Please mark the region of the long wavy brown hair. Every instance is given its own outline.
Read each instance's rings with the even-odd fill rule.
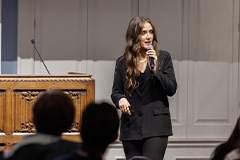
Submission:
[[[159,51],[158,53],[159,48],[157,43],[158,41],[155,27],[149,18],[142,16],[136,16],[130,21],[126,34],[126,42],[127,42],[124,55],[125,55],[127,65],[126,78],[126,88],[127,92],[131,97],[131,94],[130,94],[133,90],[139,86],[139,83],[138,78],[140,74],[140,71],[138,71],[137,66],[138,60],[139,62],[140,52],[141,46],[140,45],[139,36],[141,33],[145,23],[150,23],[153,29],[153,40],[152,44],[157,55],[159,58]],[[156,67],[160,69],[160,64],[159,61],[156,65]]]

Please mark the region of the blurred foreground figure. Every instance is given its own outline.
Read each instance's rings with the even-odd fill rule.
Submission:
[[[82,124],[80,130],[80,132],[83,142],[80,147],[73,151],[72,153],[63,155],[53,160],[102,160],[102,158],[109,144],[115,141],[118,136],[119,121],[119,117],[117,113],[117,111],[115,107],[107,103],[95,104],[97,103],[91,103],[91,104],[87,106],[85,111],[83,113],[82,120]]]
[[[212,160],[240,160],[240,123],[240,119],[239,117],[236,123],[235,127],[231,135],[227,141],[219,145],[214,151],[212,155]]]

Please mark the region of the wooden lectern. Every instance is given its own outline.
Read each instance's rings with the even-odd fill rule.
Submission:
[[[63,138],[71,140],[79,141],[80,139],[78,131],[82,112],[86,105],[95,100],[95,80],[91,78],[91,75],[85,74],[71,74],[67,75],[0,75],[0,151],[8,149],[15,143],[21,140],[21,138],[29,134],[33,134],[35,132],[35,128],[32,122],[32,108],[34,103],[39,95],[44,92],[49,90],[56,89],[61,89],[72,98],[76,109],[75,119],[68,133],[63,133]]]

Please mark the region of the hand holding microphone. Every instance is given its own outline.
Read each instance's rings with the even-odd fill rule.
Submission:
[[[154,58],[156,62],[157,58],[156,53],[153,46],[152,45],[148,45],[150,46],[147,46],[147,54],[149,57],[150,65],[151,69],[154,69],[155,63],[154,62]]]

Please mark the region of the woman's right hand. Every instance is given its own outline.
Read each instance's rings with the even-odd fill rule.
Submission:
[[[131,113],[129,107],[131,107],[130,104],[126,98],[121,98],[119,101],[119,107],[122,112],[123,113],[131,115]]]

